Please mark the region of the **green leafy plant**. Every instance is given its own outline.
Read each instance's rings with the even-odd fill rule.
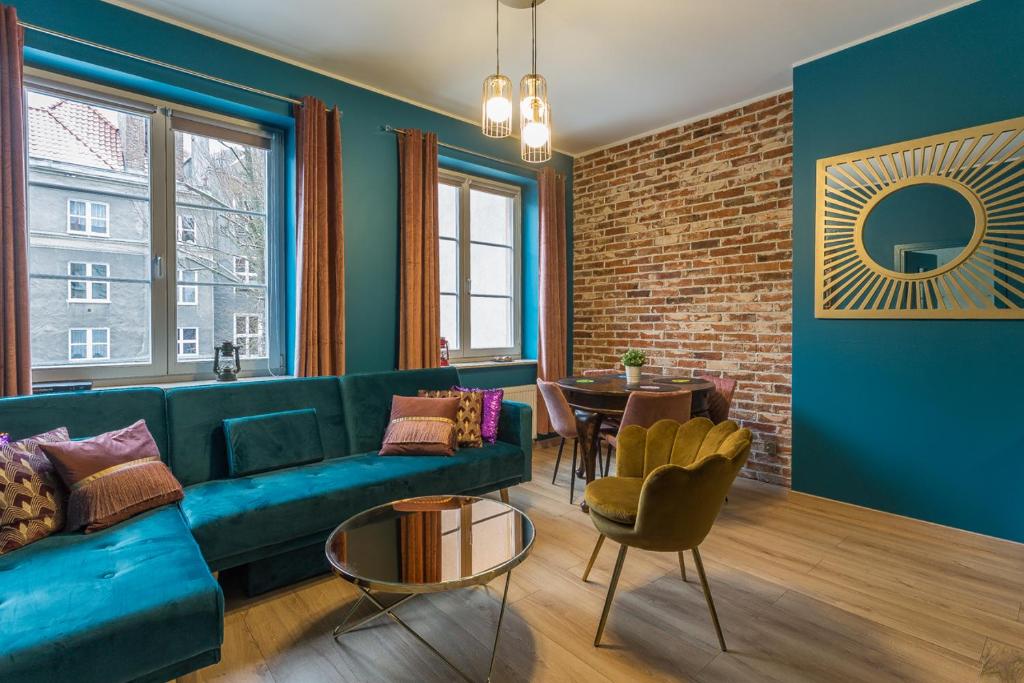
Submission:
[[[645,365],[647,361],[646,353],[637,349],[629,348],[623,353],[620,359],[624,366],[631,367],[641,367]]]

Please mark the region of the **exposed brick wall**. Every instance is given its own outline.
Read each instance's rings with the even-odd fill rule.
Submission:
[[[791,93],[785,93],[689,124],[605,149],[577,159],[574,170],[574,370],[612,366],[627,345],[645,349],[654,370],[709,371],[734,377],[739,383],[731,415],[755,432],[755,443],[745,475],[784,485],[790,484],[791,424],[791,212],[792,120]]]

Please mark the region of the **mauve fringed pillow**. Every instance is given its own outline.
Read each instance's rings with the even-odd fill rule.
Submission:
[[[454,454],[457,446],[457,435],[456,420],[460,402],[459,397],[441,398],[409,397],[394,395],[392,402],[391,420],[384,436],[379,455],[438,455],[449,456]]]
[[[184,494],[181,485],[161,460],[159,450],[144,421],[140,420],[129,427],[84,440],[39,445],[53,463],[58,473],[70,491],[66,509],[66,530],[84,529],[87,533],[109,527],[144,511],[182,500]]]

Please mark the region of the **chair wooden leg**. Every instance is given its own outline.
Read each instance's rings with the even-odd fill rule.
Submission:
[[[570,481],[570,496],[569,500],[570,504],[573,504],[574,498],[574,493],[578,459],[578,439],[573,439],[573,453],[571,474]]]
[[[687,575],[685,561],[685,556],[683,550],[678,553],[678,558],[682,580],[687,583]]]
[[[611,579],[605,603],[598,627],[594,642],[594,647],[599,647],[613,600],[618,581],[620,577],[627,550],[627,545],[621,544]]]
[[[584,572],[582,576],[582,581],[587,582],[590,573],[599,553],[605,539],[605,535],[600,534]]]
[[[606,477],[609,475],[610,467],[610,462],[613,449],[612,444],[608,442],[607,449],[605,459],[603,476]]]
[[[554,470],[552,480],[552,484],[555,484],[557,477],[565,443],[565,439],[566,438],[562,437],[560,443],[558,451],[556,458],[556,462],[554,466]]]
[[[726,645],[712,597],[710,589],[698,549],[696,547],[692,549],[695,563],[702,586],[706,600],[717,635],[721,650],[725,653],[727,650]]]
[[[510,501],[508,488],[502,488],[499,492],[500,498],[503,503],[508,504]]]

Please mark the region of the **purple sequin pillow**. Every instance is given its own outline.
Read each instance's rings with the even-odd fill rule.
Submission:
[[[497,439],[498,424],[504,392],[504,389],[488,389],[453,386],[452,389],[458,391],[481,392],[483,399],[481,422],[481,436],[486,443],[495,443]]]

